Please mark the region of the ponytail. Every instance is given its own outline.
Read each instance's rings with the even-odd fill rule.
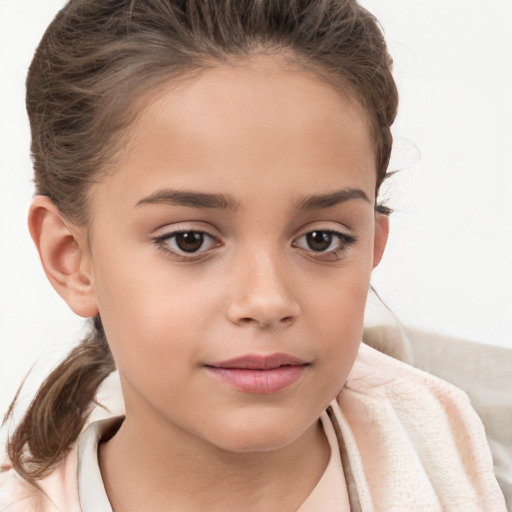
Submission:
[[[36,481],[47,475],[63,459],[77,439],[91,410],[91,403],[95,403],[95,396],[99,385],[116,367],[105,337],[99,316],[93,319],[94,328],[91,334],[78,344],[50,374],[42,384],[39,389],[23,418],[7,442],[7,453],[14,469],[27,481],[37,486]],[[20,391],[19,389],[7,412],[4,422],[11,416]]]

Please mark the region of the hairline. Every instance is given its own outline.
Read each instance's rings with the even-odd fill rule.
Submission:
[[[342,73],[329,72],[326,66],[313,60],[303,53],[296,51],[290,47],[258,44],[253,46],[250,51],[224,55],[225,59],[206,56],[198,59],[194,65],[172,73],[169,69],[152,77],[138,81],[135,91],[126,100],[127,107],[121,127],[111,134],[111,151],[108,158],[92,173],[92,179],[86,191],[87,210],[83,224],[87,229],[92,226],[92,214],[91,210],[93,189],[106,177],[122,170],[124,158],[129,157],[130,152],[127,148],[138,144],[134,136],[136,124],[143,122],[145,112],[168,92],[171,86],[175,92],[197,81],[209,70],[227,68],[242,68],[247,66],[249,62],[243,59],[248,56],[252,59],[262,55],[271,58],[280,58],[288,67],[285,71],[301,73],[327,85],[342,98],[360,109],[363,114],[372,145],[375,163],[376,185],[378,186],[377,150],[378,139],[375,128],[377,124],[370,110],[365,104],[355,85]],[[373,198],[377,200],[378,187]]]

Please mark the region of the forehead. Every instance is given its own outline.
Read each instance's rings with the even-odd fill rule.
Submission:
[[[342,186],[364,188],[370,198],[374,193],[376,178],[374,156],[367,113],[360,104],[311,72],[301,69],[278,56],[251,57],[246,62],[206,69],[192,79],[179,83],[168,84],[145,98],[145,105],[138,119],[128,130],[128,142],[122,151],[117,170],[100,183],[98,190],[109,196],[120,193],[134,204],[144,195],[149,195],[162,186],[211,192],[227,192],[239,197],[261,190],[267,181],[292,196],[302,196],[312,186],[338,188]]]

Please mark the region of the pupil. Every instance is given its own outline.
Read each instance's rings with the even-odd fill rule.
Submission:
[[[307,234],[307,242],[310,248],[315,251],[322,251],[326,249],[331,245],[332,239],[332,234],[328,232],[322,231],[316,232],[318,231],[314,231]]]
[[[201,248],[203,244],[204,240],[204,236],[202,233],[194,232],[186,232],[184,233],[180,233],[176,235],[176,243],[180,250],[187,252],[194,252]]]

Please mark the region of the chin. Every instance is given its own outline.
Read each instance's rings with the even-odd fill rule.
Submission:
[[[214,443],[220,448],[230,452],[238,453],[261,452],[267,452],[282,449],[291,444],[298,438],[308,429],[310,425],[303,426],[284,421],[268,421],[262,422],[260,417],[260,421],[237,422],[236,424],[226,425],[221,430],[221,434]]]

